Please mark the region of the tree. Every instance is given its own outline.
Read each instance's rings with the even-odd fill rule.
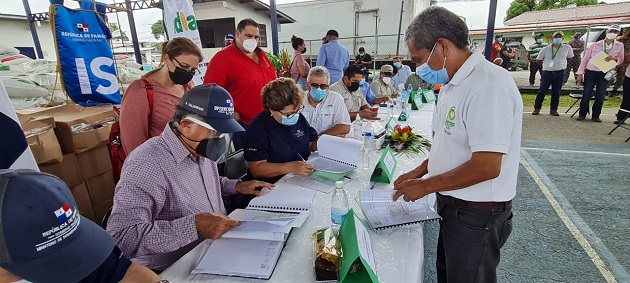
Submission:
[[[151,27],[151,32],[156,39],[159,39],[160,35],[163,35],[165,31],[164,30],[164,25],[163,20],[157,20]]]
[[[109,23],[109,28],[112,34],[120,30],[120,35],[118,36],[113,36],[112,39],[117,40],[125,41],[129,41],[129,39],[127,35],[126,36],[126,32],[119,29],[118,24],[114,23]]]
[[[554,9],[571,7],[580,6],[593,5],[597,4],[597,0],[514,0],[510,5],[506,13],[505,21],[509,20],[517,16],[529,11],[533,11]]]

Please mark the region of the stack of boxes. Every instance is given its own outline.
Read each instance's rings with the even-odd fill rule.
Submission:
[[[77,203],[78,209],[82,215],[100,224],[104,216],[112,205],[115,184],[113,179],[111,163],[107,145],[111,128],[114,121],[115,115],[111,106],[93,107],[83,107],[76,105],[66,105],[50,108],[37,108],[17,111],[30,147],[33,152],[41,171],[58,176],[68,185]],[[33,129],[47,129],[32,132]]]

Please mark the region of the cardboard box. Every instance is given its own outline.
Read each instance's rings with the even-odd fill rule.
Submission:
[[[77,159],[75,154],[67,154],[63,155],[63,159],[61,163],[46,165],[39,165],[40,171],[54,175],[58,177],[64,181],[69,188],[72,188],[79,185],[83,182],[77,163]]]
[[[64,153],[81,153],[93,148],[107,144],[109,137],[111,126],[115,120],[115,115],[112,106],[102,106],[84,107],[77,105],[65,105],[61,106],[46,108],[36,108],[18,111],[21,114],[28,115],[32,117],[45,116],[53,116],[56,124],[55,132],[59,141],[61,148]]]
[[[89,179],[86,182],[92,205],[97,222],[100,223],[107,212],[113,205],[113,198],[115,186],[112,171],[105,173]]]
[[[32,152],[37,164],[52,164],[61,162],[63,158],[60,145],[54,132],[55,125],[54,118],[49,116],[34,117],[17,114],[28,144]]]
[[[77,162],[80,174],[83,179],[86,180],[105,173],[111,171],[112,171],[111,161],[109,151],[107,146],[102,146],[84,152],[76,155]]]
[[[95,216],[90,197],[87,187],[83,182],[79,185],[71,188],[70,190],[74,198],[78,208],[81,215],[91,220],[97,224],[101,224],[99,220]]]

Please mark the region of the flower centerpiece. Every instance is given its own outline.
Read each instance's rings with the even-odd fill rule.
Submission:
[[[385,141],[382,146],[388,146],[393,149],[396,153],[396,155],[405,154],[412,154],[417,155],[421,153],[426,154],[425,150],[430,150],[431,146],[431,142],[429,140],[422,136],[413,132],[411,127],[407,125],[407,126],[402,127],[399,125],[395,125],[391,134],[385,137]]]

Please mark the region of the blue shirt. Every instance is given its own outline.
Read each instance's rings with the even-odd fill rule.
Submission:
[[[350,57],[349,51],[336,40],[333,40],[328,43],[323,45],[320,49],[317,59],[316,65],[325,67],[330,73],[330,84],[340,81],[342,79],[344,70],[348,67],[349,63]]]
[[[372,91],[369,83],[367,82],[364,84],[359,86],[364,95],[367,102],[371,104],[372,102],[376,97],[375,95]]]
[[[392,87],[393,85],[396,90],[399,90],[398,87],[399,84],[405,84],[408,78],[412,73],[412,71],[410,67],[406,65],[403,65],[402,67],[398,69],[398,71],[396,75],[392,77]],[[407,87],[407,85],[404,86]]]
[[[318,135],[314,128],[310,127],[305,117],[301,113],[296,124],[292,126],[285,126],[279,123],[272,117],[268,111],[264,111],[253,119],[246,131],[244,138],[244,156],[245,160],[251,162],[265,160],[272,163],[282,163],[301,160],[298,154],[307,159],[310,154],[309,143],[318,139]],[[255,178],[259,180],[274,183],[280,179],[283,175],[270,178]],[[255,179],[249,170],[245,180]]]

